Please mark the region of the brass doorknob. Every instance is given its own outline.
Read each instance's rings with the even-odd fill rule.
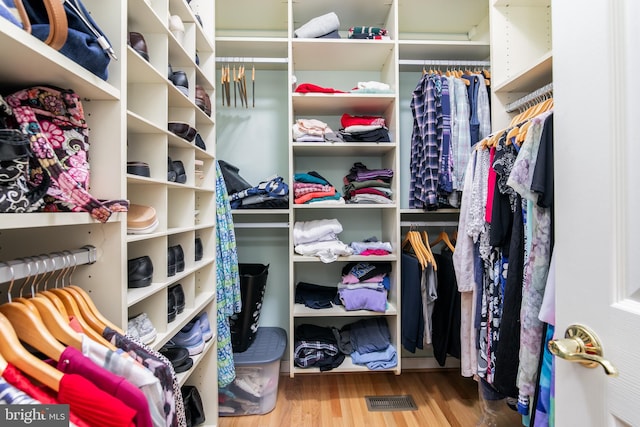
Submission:
[[[602,366],[606,374],[612,376],[617,376],[618,372],[611,362],[603,358],[603,351],[601,343],[596,334],[586,326],[577,324],[573,324],[568,327],[565,333],[565,339],[559,339],[548,341],[548,348],[553,355],[572,362],[578,362],[589,368],[594,368],[598,366]]]

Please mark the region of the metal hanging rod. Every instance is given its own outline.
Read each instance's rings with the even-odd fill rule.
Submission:
[[[88,245],[78,249],[39,255],[2,262],[0,260],[0,283],[5,283],[33,276],[37,274],[42,274],[76,266],[95,263],[97,260],[97,249],[93,246]]]
[[[397,61],[399,65],[418,65],[451,66],[459,66],[482,67],[490,67],[491,64],[490,61],[486,61],[446,60],[401,60]]]
[[[459,223],[458,221],[401,221],[400,224],[401,227],[409,227],[413,226],[420,227],[458,227]]]
[[[287,222],[234,222],[234,228],[289,228],[290,224]]]
[[[506,105],[506,112],[510,113],[516,111],[530,103],[540,98],[553,94],[553,82],[546,85],[517,100]]]
[[[271,64],[288,63],[289,59],[285,57],[215,57],[216,62],[227,63],[269,63]]]

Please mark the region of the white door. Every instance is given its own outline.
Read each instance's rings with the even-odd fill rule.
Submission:
[[[555,233],[557,303],[556,316],[556,337],[562,337],[568,324],[579,323],[589,327],[601,338],[605,357],[619,370],[619,377],[607,377],[602,368],[592,369],[556,358],[556,427],[587,426],[640,426],[640,259],[640,0],[590,0],[582,2],[552,1],[554,67],[555,181]]]

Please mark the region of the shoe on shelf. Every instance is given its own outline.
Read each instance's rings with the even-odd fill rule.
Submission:
[[[206,151],[206,145],[204,142],[204,141],[199,133],[197,133],[195,137],[195,145],[201,149]]]
[[[182,46],[184,41],[185,28],[182,19],[177,15],[171,15],[169,18],[169,29],[180,45]]]
[[[148,317],[147,313],[144,312],[140,314],[129,320],[129,322],[134,322],[140,341],[145,344],[149,344],[153,342],[157,336],[157,331]]]
[[[184,251],[183,250],[182,246],[178,244],[179,245],[171,246],[170,249],[174,252],[176,268],[176,272],[180,272],[184,271],[185,267]]]
[[[134,318],[128,320],[126,334],[128,336],[135,340],[140,340],[140,336],[139,332],[137,328],[137,324]]]
[[[174,170],[176,175],[176,179],[175,182],[182,184],[186,183],[187,179],[185,168],[183,162],[179,160],[177,160],[172,162],[173,170]]]
[[[169,323],[173,322],[176,318],[177,314],[175,296],[172,292],[168,292],[167,311],[167,322]]]
[[[175,182],[176,180],[176,172],[173,167],[173,161],[169,156],[168,158],[168,165],[167,180],[170,182]]]
[[[184,139],[191,143],[194,139],[198,133],[196,129],[192,127],[186,122],[168,122],[168,130],[173,133],[179,137]]]
[[[194,246],[195,248],[195,261],[200,261],[203,257],[203,246],[202,241],[200,237],[196,237]]]
[[[150,167],[148,163],[139,161],[127,161],[127,173],[130,174],[146,177],[150,177]]]
[[[167,290],[171,293],[173,293],[175,302],[176,313],[181,314],[184,310],[186,303],[185,296],[183,288],[181,284],[177,284],[172,286]]]
[[[130,204],[128,209],[127,218],[127,234],[148,234],[154,232],[160,223],[157,218],[155,209],[153,207],[135,204]]]
[[[199,354],[203,352],[205,346],[205,342],[201,331],[199,321],[197,321],[192,324],[187,324],[168,342],[172,345],[181,346],[187,348],[191,356]]]
[[[185,72],[181,70],[173,72],[169,78],[169,79],[174,85],[179,90],[186,96],[189,97],[189,85],[187,77]]]
[[[128,43],[132,48],[136,52],[147,61],[149,61],[149,57],[148,50],[145,38],[141,33],[132,31],[128,33]]]
[[[213,335],[208,317],[208,312],[204,311],[197,316],[196,315],[195,321],[198,321],[200,325],[200,329],[203,335],[203,339],[207,342],[213,337]]]
[[[201,85],[196,85],[195,90],[195,103],[206,115],[210,117],[212,112],[211,109],[211,103],[209,95]]]
[[[145,255],[141,257],[135,258],[128,260],[128,288],[139,288],[148,286],[152,283],[153,269],[153,265],[150,257]]]
[[[167,276],[170,277],[175,275],[176,273],[176,264],[175,253],[171,247],[169,247],[167,251]]]
[[[176,373],[184,372],[190,369],[193,365],[193,359],[189,358],[189,353],[187,349],[183,347],[165,345],[159,351],[162,355],[166,357],[172,365]]]

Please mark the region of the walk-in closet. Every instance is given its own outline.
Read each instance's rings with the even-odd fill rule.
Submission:
[[[629,0],[597,1],[591,13],[548,0],[128,0],[123,2],[5,0],[0,7],[0,181],[0,403],[58,405],[73,425],[195,426],[290,425],[518,425],[546,427],[568,419],[563,405],[570,389],[598,391],[575,400],[589,402],[585,417],[619,426],[640,423],[619,401],[638,394],[631,345],[610,324],[635,325],[634,250],[634,149],[625,145],[635,134],[632,78],[637,37],[632,30],[640,11]],[[603,150],[586,159],[579,142],[591,153],[601,137]],[[584,261],[588,235],[593,232],[593,257]],[[86,388],[90,405],[83,406],[82,383]],[[611,286],[607,295],[594,281]],[[382,398],[391,409],[374,407]]]

